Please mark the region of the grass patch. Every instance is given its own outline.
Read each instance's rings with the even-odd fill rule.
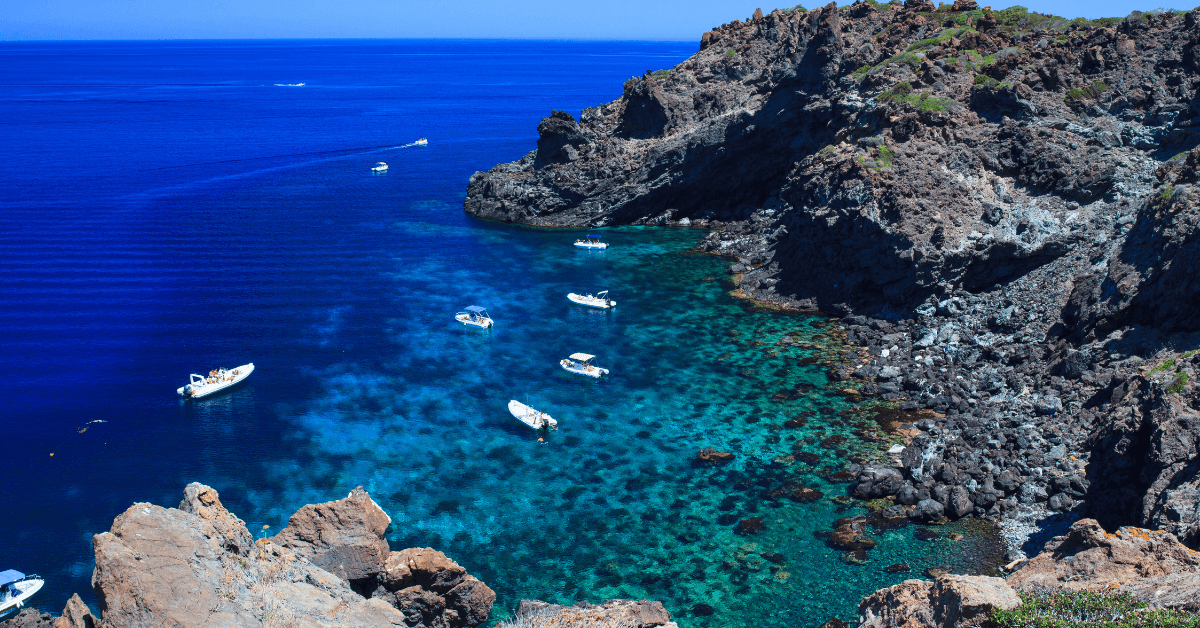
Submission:
[[[1051,593],[1053,594],[1019,592],[1023,605],[1011,611],[992,611],[989,615],[990,625],[999,628],[1200,628],[1200,615],[1168,609],[1149,610],[1146,605],[1127,594],[1100,593],[1089,591]]]
[[[1188,375],[1184,372],[1180,372],[1175,377],[1171,383],[1166,388],[1166,392],[1171,393],[1178,393],[1183,391],[1188,382]]]
[[[974,79],[974,85],[976,86],[993,87],[999,84],[999,81],[989,76],[982,74],[977,74]]]
[[[1152,375],[1158,372],[1164,371],[1169,369],[1173,369],[1176,363],[1175,359],[1172,358],[1153,368],[1149,371],[1149,375]]]
[[[651,73],[651,77],[657,79],[665,79],[671,75],[673,71],[672,69],[661,69]]]
[[[906,103],[922,111],[944,111],[951,100],[935,97],[925,93],[913,93],[911,84],[907,82],[900,82],[893,86],[890,90],[882,92],[877,98],[881,101],[886,102]]]
[[[1200,349],[1193,349],[1181,355],[1179,359],[1184,360],[1190,359],[1194,355],[1200,351]]]
[[[942,33],[937,36],[920,40],[909,45],[906,49],[908,51],[918,51],[928,49],[940,45],[949,41],[954,38],[959,37],[968,32],[975,32],[974,28],[968,26],[963,28],[947,28]]]
[[[870,71],[874,67],[869,65],[865,65],[860,67],[851,74],[857,80],[862,80]]]
[[[734,49],[730,48],[731,49],[728,49],[725,55],[726,58],[731,58],[735,56],[736,56],[736,52]]]
[[[1068,102],[1073,100],[1077,101],[1090,100],[1094,100],[1110,87],[1104,81],[1096,81],[1086,87],[1068,90],[1063,99]]]

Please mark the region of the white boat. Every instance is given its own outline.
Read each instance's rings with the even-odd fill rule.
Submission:
[[[198,399],[226,389],[236,385],[245,380],[253,371],[255,367],[252,362],[232,369],[223,368],[211,370],[207,376],[195,374],[190,374],[190,383],[177,389],[178,394],[187,399]]]
[[[375,166],[370,169],[374,172],[384,172],[388,171],[388,166],[385,162],[377,162]]]
[[[485,329],[491,328],[495,324],[493,320],[487,312],[485,308],[478,306],[469,306],[462,312],[456,314],[454,318],[465,325],[474,326]]]
[[[584,306],[602,309],[609,309],[616,305],[615,301],[607,299],[608,291],[606,290],[600,292],[594,296],[590,293],[586,295],[581,295],[574,293],[568,293],[567,298],[573,302]]]
[[[14,570],[0,571],[0,615],[14,609],[20,608],[26,601],[43,587],[44,583],[40,576],[34,575],[27,576],[20,572]]]
[[[580,375],[596,378],[609,374],[609,370],[592,365],[590,361],[596,357],[593,355],[581,353],[574,353],[566,359],[560,360],[560,365],[569,372]]]
[[[425,138],[420,138],[414,142],[414,145],[419,146],[427,146],[429,141]]]
[[[577,239],[574,244],[574,246],[587,249],[604,249],[608,248],[608,244],[600,240],[601,236],[590,234],[584,239]]]
[[[534,429],[557,429],[557,421],[547,414],[540,412],[533,408],[515,400],[510,400],[508,407],[511,414],[523,423]]]

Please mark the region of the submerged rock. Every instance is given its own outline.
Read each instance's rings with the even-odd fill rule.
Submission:
[[[733,461],[735,454],[728,452],[722,452],[712,447],[705,447],[699,451],[694,460],[696,463],[705,464],[726,464]]]

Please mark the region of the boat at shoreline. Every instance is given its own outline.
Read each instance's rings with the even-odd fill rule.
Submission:
[[[219,368],[213,370],[206,376],[191,373],[189,384],[177,389],[177,393],[185,399],[199,399],[235,386],[245,380],[253,371],[255,367],[252,362],[232,369]]]
[[[388,171],[388,166],[386,162],[381,161],[376,163],[376,165],[370,169],[374,172],[384,172]]]
[[[608,374],[610,370],[596,366],[590,363],[597,356],[581,353],[574,353],[567,358],[560,361],[560,365],[565,370],[574,374],[590,377],[598,379],[604,375]]]
[[[608,291],[606,290],[598,293],[594,296],[590,293],[586,295],[581,295],[574,293],[568,293],[567,298],[573,302],[580,305],[601,309],[609,309],[615,306],[617,302],[607,299]]]
[[[574,244],[576,247],[588,249],[603,250],[608,248],[608,244],[600,240],[601,236],[600,235],[588,234],[585,239],[577,239]]]
[[[511,400],[508,404],[508,409],[513,416],[531,428],[536,430],[545,429],[557,429],[558,426],[557,421],[545,413],[538,411],[532,407],[515,400]]]
[[[44,580],[38,575],[27,575],[15,570],[7,570],[0,573],[0,616],[11,610],[18,609],[31,597],[44,586]]]
[[[474,326],[485,329],[491,328],[495,323],[484,307],[472,305],[467,307],[463,312],[456,313],[454,318],[465,325]]]

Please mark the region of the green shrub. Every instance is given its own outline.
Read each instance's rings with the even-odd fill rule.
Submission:
[[[735,50],[731,48],[729,49],[728,49],[725,55],[727,58],[731,58],[735,56],[736,54]]]
[[[906,64],[915,67],[920,67],[923,58],[912,52],[906,51],[889,58],[885,63],[890,64]]]
[[[982,74],[977,74],[974,79],[974,85],[979,86],[994,87],[999,83],[997,80],[989,76]]]
[[[1090,85],[1080,88],[1068,90],[1063,99],[1068,102],[1074,100],[1078,101],[1087,100],[1094,100],[1110,87],[1102,81],[1096,81]]]
[[[1002,628],[1200,628],[1200,615],[1168,609],[1149,610],[1146,603],[1139,601],[1127,594],[1099,593],[1085,590],[1076,592],[1040,593],[1019,592],[1023,605],[1008,611],[996,610],[989,614],[990,625]]]
[[[783,14],[788,14],[800,12],[807,12],[808,10],[803,6],[799,4],[791,8],[786,9],[782,9]]]
[[[855,79],[860,80],[866,76],[869,71],[873,69],[873,66],[866,65],[860,67],[851,74]]]
[[[877,98],[884,102],[902,102],[924,111],[940,111],[945,110],[950,101],[949,99],[938,98],[925,93],[913,93],[911,84],[907,82],[900,82],[893,86],[891,90],[884,91]]]
[[[1176,361],[1172,358],[1157,366],[1153,368],[1149,371],[1149,374],[1152,375],[1158,372],[1163,371],[1174,368]]]
[[[1175,377],[1171,383],[1166,388],[1167,393],[1179,393],[1184,389],[1188,381],[1188,375],[1184,372],[1180,372]]]
[[[894,151],[885,145],[880,145],[878,151],[879,153],[877,161],[880,167],[891,167],[895,155]]]

